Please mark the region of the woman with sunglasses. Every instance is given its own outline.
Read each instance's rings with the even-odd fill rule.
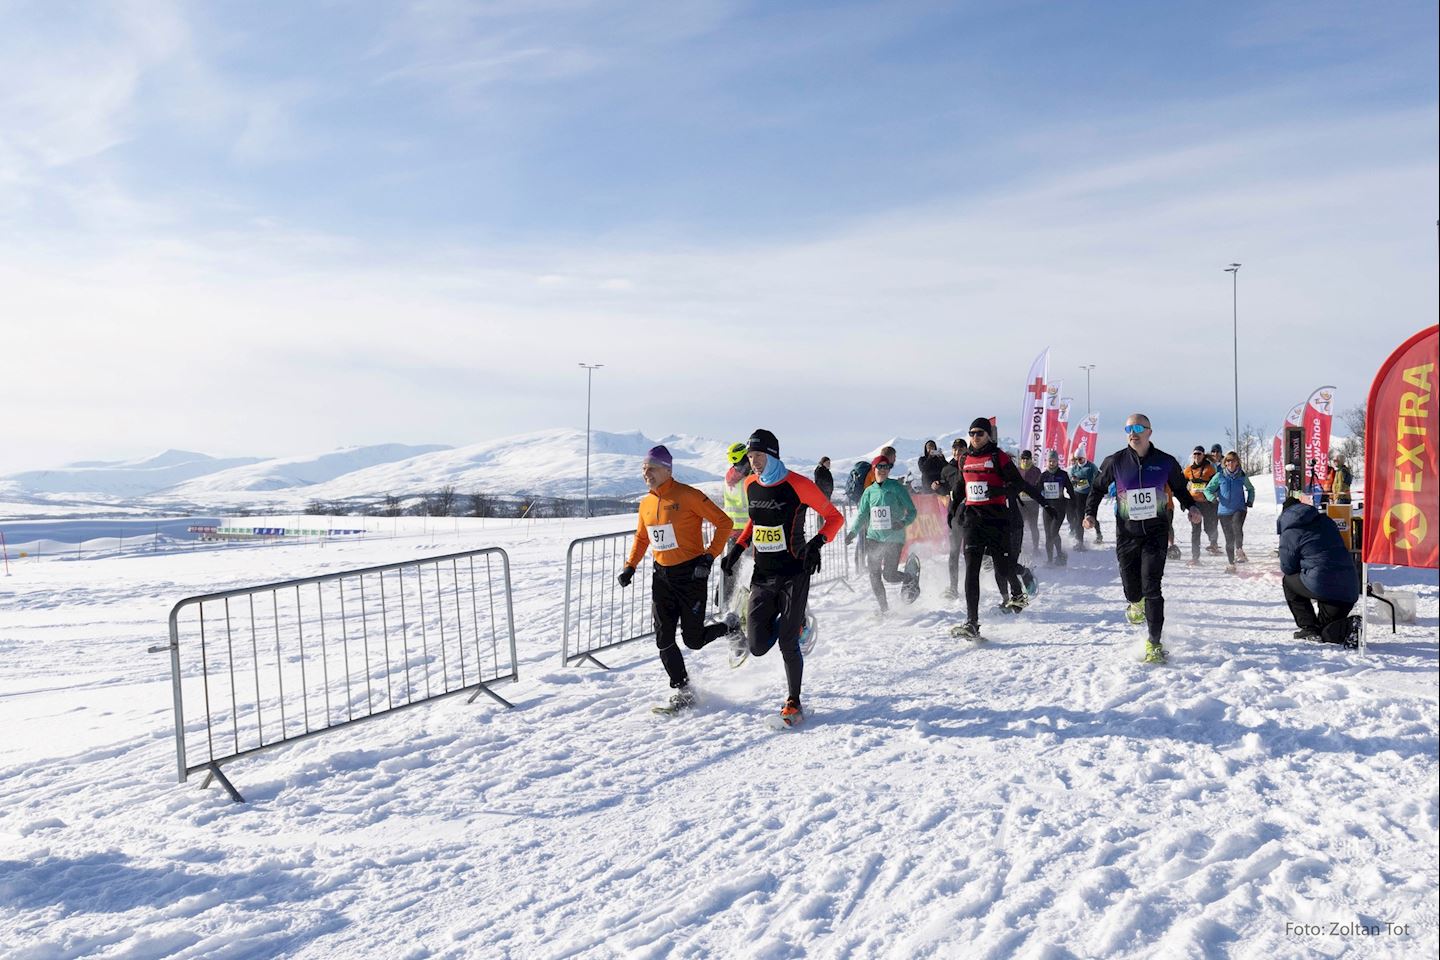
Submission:
[[[885,458],[875,462],[876,481],[865,490],[858,505],[855,520],[846,537],[847,546],[862,534],[866,539],[865,553],[871,583],[882,617],[889,611],[885,583],[902,583],[902,598],[912,603],[919,593],[918,573],[909,569],[903,572],[899,568],[900,557],[906,542],[906,529],[919,513],[904,483],[891,478],[893,462]]]
[[[1094,527],[1097,510],[1112,482],[1115,488],[1116,536],[1116,555],[1128,608],[1126,614],[1131,623],[1148,622],[1148,640],[1144,660],[1148,663],[1163,663],[1168,658],[1161,642],[1164,614],[1162,582],[1170,538],[1171,496],[1188,512],[1192,524],[1201,522],[1201,516],[1187,488],[1183,472],[1175,458],[1153,446],[1151,424],[1147,416],[1136,413],[1126,419],[1127,447],[1107,457],[1086,501],[1084,527]]]
[[[1050,504],[1044,503],[1041,491],[1021,476],[1013,460],[993,443],[989,419],[976,417],[969,430],[970,443],[961,466],[960,477],[951,506],[950,523],[964,525],[965,594],[968,621],[951,631],[954,636],[972,640],[982,640],[979,630],[979,577],[984,555],[992,558],[996,583],[1001,596],[1001,610],[1017,614],[1029,604],[1015,567],[1009,492],[1017,488],[1028,493],[1048,511],[1055,510]]]
[[[1217,504],[1220,524],[1224,534],[1227,559],[1226,573],[1236,572],[1236,564],[1249,562],[1243,550],[1243,527],[1248,510],[1254,503],[1255,491],[1252,483],[1241,467],[1236,451],[1228,451],[1223,458],[1221,470],[1211,478],[1204,492],[1206,499]]]

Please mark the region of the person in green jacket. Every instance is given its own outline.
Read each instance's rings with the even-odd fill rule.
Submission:
[[[882,457],[874,465],[876,480],[862,494],[852,526],[846,537],[847,545],[863,534],[866,540],[865,553],[872,587],[883,615],[889,608],[884,582],[902,583],[902,594],[912,600],[918,593],[918,573],[899,571],[899,559],[906,541],[905,529],[917,517],[917,510],[905,485],[891,478],[892,460]]]

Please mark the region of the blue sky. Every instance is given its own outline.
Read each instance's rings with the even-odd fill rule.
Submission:
[[[384,440],[461,443],[583,421],[583,360],[608,364],[596,378],[597,426],[730,437],[766,423],[806,452],[852,453],[887,437],[955,428],[978,414],[1011,416],[1030,358],[1047,344],[1072,396],[1084,396],[1080,363],[1095,362],[1095,401],[1111,444],[1126,412],[1147,409],[1176,450],[1217,439],[1231,419],[1229,261],[1240,260],[1241,420],[1272,427],[1317,384],[1336,383],[1342,408],[1359,400],[1385,353],[1437,314],[1437,23],[1434,3],[1145,4],[588,2],[199,4],[4,3],[0,90],[0,285],[7,342],[0,474],[73,459],[130,456],[174,445],[220,454],[297,454]]]

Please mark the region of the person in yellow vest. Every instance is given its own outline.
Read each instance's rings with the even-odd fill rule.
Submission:
[[[696,650],[739,628],[739,617],[728,623],[704,623],[708,581],[713,561],[725,550],[733,527],[732,520],[701,491],[673,479],[673,458],[664,445],[651,448],[642,464],[642,474],[650,492],[640,502],[636,536],[625,566],[617,579],[621,588],[628,587],[647,549],[653,550],[652,609],[658,652],[673,691],[669,704],[656,712],[673,713],[693,706],[696,698],[690,686],[684,659],[676,644],[677,624],[686,646]],[[704,543],[703,522],[708,521],[716,528],[708,546]]]
[[[1215,556],[1221,552],[1218,542],[1218,506],[1204,498],[1204,491],[1217,471],[1207,456],[1203,445],[1198,445],[1193,448],[1191,463],[1184,468],[1183,473],[1189,491],[1202,515],[1202,525],[1193,525],[1191,532],[1191,557],[1188,566],[1198,566],[1200,562],[1200,547],[1202,531],[1209,540],[1208,553]]]
[[[723,511],[730,517],[734,528],[729,539],[733,543],[749,519],[749,510],[746,478],[752,473],[747,457],[747,446],[745,442],[735,442],[727,450],[728,469],[725,475],[722,499]],[[739,580],[731,574],[723,574],[721,588],[721,603],[728,608]]]

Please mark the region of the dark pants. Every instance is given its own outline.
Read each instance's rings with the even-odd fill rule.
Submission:
[[[732,598],[738,585],[738,579],[733,571],[727,575],[722,572],[720,601],[723,608],[728,609]],[[739,536],[738,531],[729,538],[730,544],[736,542]]]
[[[685,687],[688,679],[683,657],[675,642],[678,625],[684,644],[691,649],[698,649],[726,634],[727,629],[724,623],[705,624],[704,620],[708,582],[707,572],[693,561],[667,567],[655,564],[652,579],[652,613],[660,659],[666,670],[671,687]]]
[[[1243,510],[1232,514],[1220,515],[1219,522],[1225,536],[1225,546],[1227,559],[1230,564],[1235,564],[1235,551],[1243,548],[1243,527],[1247,512]]]
[[[1078,544],[1084,544],[1084,532],[1083,522],[1086,496],[1079,496],[1070,501],[1070,508],[1069,524],[1072,540]],[[1094,522],[1095,539],[1098,544],[1102,539],[1100,522],[1098,514]]]
[[[1028,529],[1030,540],[1037,550],[1040,544],[1037,521],[1041,507],[1037,502],[1021,498],[1020,507],[1025,525]],[[1021,550],[1017,546],[1015,557],[1019,558]],[[1023,540],[1020,546],[1023,547]]]
[[[1162,592],[1162,581],[1166,562],[1169,537],[1169,528],[1157,524],[1154,529],[1141,536],[1126,533],[1117,523],[1116,542],[1116,554],[1126,601],[1134,603],[1144,599],[1150,639],[1156,642],[1160,640],[1164,618],[1164,602]]]
[[[1300,573],[1285,575],[1281,581],[1285,599],[1299,628],[1315,631],[1327,642],[1338,643],[1343,642],[1349,631],[1349,614],[1355,602],[1335,603],[1312,592],[1304,584]]]
[[[1063,558],[1064,552],[1060,534],[1063,505],[1060,501],[1051,501],[1056,511],[1052,513],[1047,511],[1044,519],[1045,541],[1045,548],[1047,560],[1053,560],[1058,556]]]
[[[788,696],[797,700],[800,696],[804,660],[798,643],[805,624],[810,577],[802,573],[792,576],[752,577],[748,618],[748,646],[752,656],[762,656],[778,643],[781,653],[787,678]]]
[[[899,559],[904,547],[904,541],[892,542],[870,539],[866,549],[867,561],[871,585],[882,612],[888,609],[888,600],[884,583],[908,582],[908,577],[899,570]]]
[[[1003,603],[1009,596],[1019,594],[1023,589],[1015,571],[1013,550],[1014,532],[1010,518],[996,520],[980,520],[966,526],[964,551],[965,567],[965,594],[969,621],[978,624],[979,594],[979,578],[983,557],[988,554],[993,560],[995,581]]]
[[[1200,554],[1202,531],[1208,537],[1210,546],[1217,546],[1218,505],[1199,497],[1195,502],[1202,515],[1202,523],[1192,525],[1191,547],[1192,559],[1199,559]]]
[[[955,523],[949,527],[950,544],[948,559],[949,585],[952,592],[958,592],[959,578],[959,568],[963,553],[965,540],[964,535],[963,524]]]

